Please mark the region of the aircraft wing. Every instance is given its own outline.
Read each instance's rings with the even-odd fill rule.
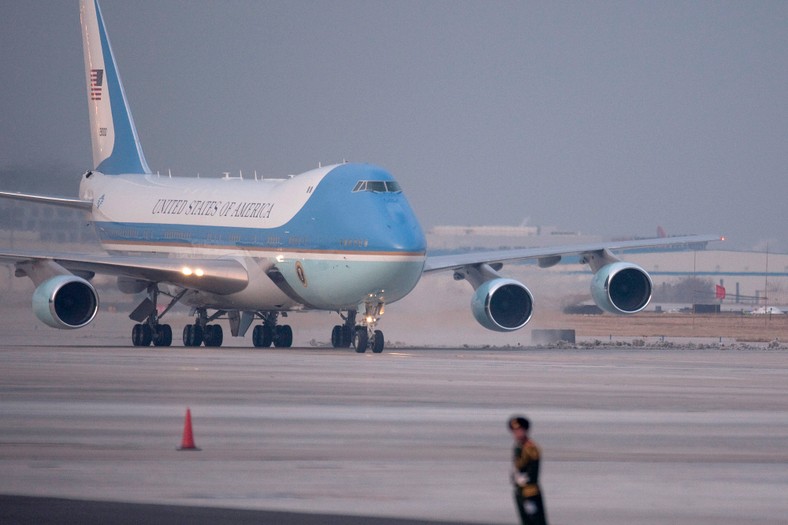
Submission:
[[[428,256],[424,269],[424,273],[437,271],[456,270],[470,266],[474,266],[483,264],[496,265],[527,260],[538,259],[539,266],[545,268],[557,264],[563,256],[574,255],[581,255],[607,251],[612,252],[630,249],[676,246],[688,246],[723,240],[723,236],[707,235],[693,235],[687,236],[618,241],[535,248],[472,252],[453,255]]]
[[[184,259],[137,256],[116,256],[104,254],[77,254],[42,252],[26,252],[24,253],[0,253],[0,262],[17,265],[22,268],[27,264],[51,261],[72,272],[85,272],[106,274],[159,283],[164,282],[190,289],[219,294],[229,294],[245,289],[249,280],[247,271],[242,263],[234,259]]]
[[[58,197],[38,195],[15,192],[6,192],[0,191],[0,198],[3,198],[43,204],[57,205],[57,206],[73,208],[85,211],[91,211],[93,206],[93,202],[89,200],[76,199],[64,197]]]

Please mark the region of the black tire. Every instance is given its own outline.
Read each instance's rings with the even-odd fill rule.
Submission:
[[[356,327],[354,332],[353,345],[357,353],[365,353],[367,349],[368,345],[368,335],[366,327]]]
[[[144,346],[143,343],[144,338],[143,329],[143,325],[138,323],[133,326],[132,333],[132,342],[134,346]]]
[[[193,325],[185,325],[183,332],[183,338],[184,346],[191,347],[197,347],[201,345],[203,341],[203,331],[200,325],[195,324]]]
[[[383,351],[385,344],[384,336],[381,330],[375,330],[374,334],[374,338],[372,342],[372,349],[373,353],[380,353]]]
[[[166,346],[168,347],[172,345],[173,335],[171,325],[165,324],[160,326],[163,330],[162,340],[163,342],[162,346]]]
[[[343,327],[340,325],[335,325],[332,330],[331,338],[332,348],[342,348],[343,331]]]
[[[270,347],[273,341],[273,334],[270,326],[262,325],[256,325],[253,331],[252,337],[253,341],[253,345],[258,348],[265,348]]]
[[[341,348],[349,348],[353,343],[353,331],[351,327],[347,325],[342,325],[342,341]]]
[[[153,345],[158,347],[160,346],[167,347],[171,346],[172,342],[172,330],[170,325],[166,324],[157,325],[153,339]]]
[[[274,340],[274,327],[266,325],[262,325],[263,341],[263,346],[268,347],[272,347]]]
[[[292,346],[293,336],[292,328],[288,325],[279,325],[275,327],[274,334],[274,340],[273,342],[275,347],[284,348],[288,348]]]
[[[215,324],[211,325],[206,325],[205,329],[204,342],[206,347],[220,347],[223,342],[223,330],[221,326],[222,325]]]
[[[203,343],[204,335],[202,326],[195,324],[193,327],[193,339],[194,337],[193,346],[198,347]]]
[[[252,334],[252,343],[255,348],[263,347],[263,337],[262,333],[263,325],[258,325],[254,327]]]

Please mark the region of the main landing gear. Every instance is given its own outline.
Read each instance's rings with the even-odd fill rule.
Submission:
[[[195,323],[186,325],[183,330],[183,344],[187,347],[197,347],[203,344],[207,347],[220,347],[224,341],[223,327],[214,321],[220,318],[229,318],[232,336],[243,336],[255,317],[262,319],[262,323],[254,327],[252,334],[252,342],[255,348],[266,348],[272,346],[279,348],[290,348],[293,342],[293,331],[290,325],[278,325],[280,312],[273,311],[257,312],[245,312],[218,310],[209,316],[207,308],[195,308]],[[188,292],[184,289],[174,296],[159,289],[157,284],[152,283],[147,286],[147,296],[128,317],[137,322],[132,329],[132,342],[134,346],[172,346],[173,332],[171,326],[160,322],[161,318]],[[376,329],[377,323],[384,313],[384,302],[372,299],[363,305],[365,315],[359,316],[357,310],[348,310],[346,315],[340,314],[344,322],[333,327],[331,341],[334,348],[352,348],[359,353],[365,353],[368,349],[375,353],[381,353],[386,345],[382,331]],[[159,313],[158,300],[160,295],[168,295],[171,299],[169,304]],[[281,317],[287,317],[287,312],[281,312]]]
[[[160,323],[160,319],[186,294],[186,289],[174,296],[170,296],[172,299],[165,309],[159,314],[158,307],[158,299],[160,294],[169,295],[159,289],[157,284],[153,283],[146,288],[148,295],[129,316],[133,320],[137,321],[132,330],[132,342],[134,346],[171,346],[173,337],[171,325]],[[223,331],[221,325],[210,323],[225,313],[224,311],[219,311],[208,317],[206,308],[197,308],[195,323],[185,326],[183,332],[183,340],[184,346],[195,347],[203,344],[207,347],[221,347],[223,340]]]
[[[185,347],[197,347],[203,344],[207,347],[221,347],[223,340],[223,330],[220,324],[208,324],[225,313],[222,311],[217,311],[213,316],[208,316],[206,308],[198,308],[196,311],[197,315],[194,324],[184,326],[183,335],[183,342]]]
[[[293,332],[290,325],[277,325],[278,316],[278,312],[267,312],[262,315],[263,323],[254,327],[252,335],[252,341],[254,346],[260,348],[266,348],[272,345],[279,348],[288,348],[292,346],[293,338]]]
[[[357,311],[349,310],[347,316],[340,314],[345,322],[341,325],[334,326],[331,337],[332,347],[337,348],[347,348],[352,346],[357,353],[365,353],[368,349],[375,353],[381,353],[385,346],[385,339],[382,331],[376,329],[376,324],[384,312],[384,302],[366,302],[365,307],[366,312],[360,323],[356,324]]]
[[[160,317],[164,315],[182,296],[184,292],[174,297],[171,302],[160,315],[157,308],[158,295],[161,293],[156,284],[150,284],[148,287],[148,297],[131,313],[129,317],[138,322],[133,326],[132,333],[132,342],[134,346],[148,346],[152,344],[155,346],[170,346],[172,343],[172,330],[170,325],[159,323]]]

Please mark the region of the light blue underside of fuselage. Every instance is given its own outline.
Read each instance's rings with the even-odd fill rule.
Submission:
[[[249,257],[276,261],[276,268],[285,279],[291,296],[295,293],[299,302],[309,307],[334,310],[355,307],[373,295],[387,302],[398,300],[411,291],[421,277],[426,250],[426,242],[420,226],[403,193],[377,193],[353,190],[359,180],[394,181],[389,173],[372,165],[345,164],[336,167],[325,176],[301,210],[284,225],[274,228],[229,227],[204,224],[168,224],[141,222],[137,223],[100,221],[95,224],[102,243],[127,247],[124,251],[165,253],[176,248],[186,248],[197,256],[221,257],[223,252],[243,250]],[[301,266],[300,276],[296,262]]]
[[[417,283],[422,273],[423,262],[405,261],[372,262],[347,260],[348,261],[322,260],[301,260],[304,282],[299,279],[295,265],[295,260],[276,265],[284,269],[283,274],[301,303],[311,308],[329,310],[352,309],[365,301],[390,303],[400,299],[409,293]]]

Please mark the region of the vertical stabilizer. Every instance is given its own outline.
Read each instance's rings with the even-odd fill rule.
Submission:
[[[80,7],[86,80],[90,118],[91,136],[94,169],[108,175],[140,173],[150,173],[139,140],[123,87],[97,0],[80,0]]]

